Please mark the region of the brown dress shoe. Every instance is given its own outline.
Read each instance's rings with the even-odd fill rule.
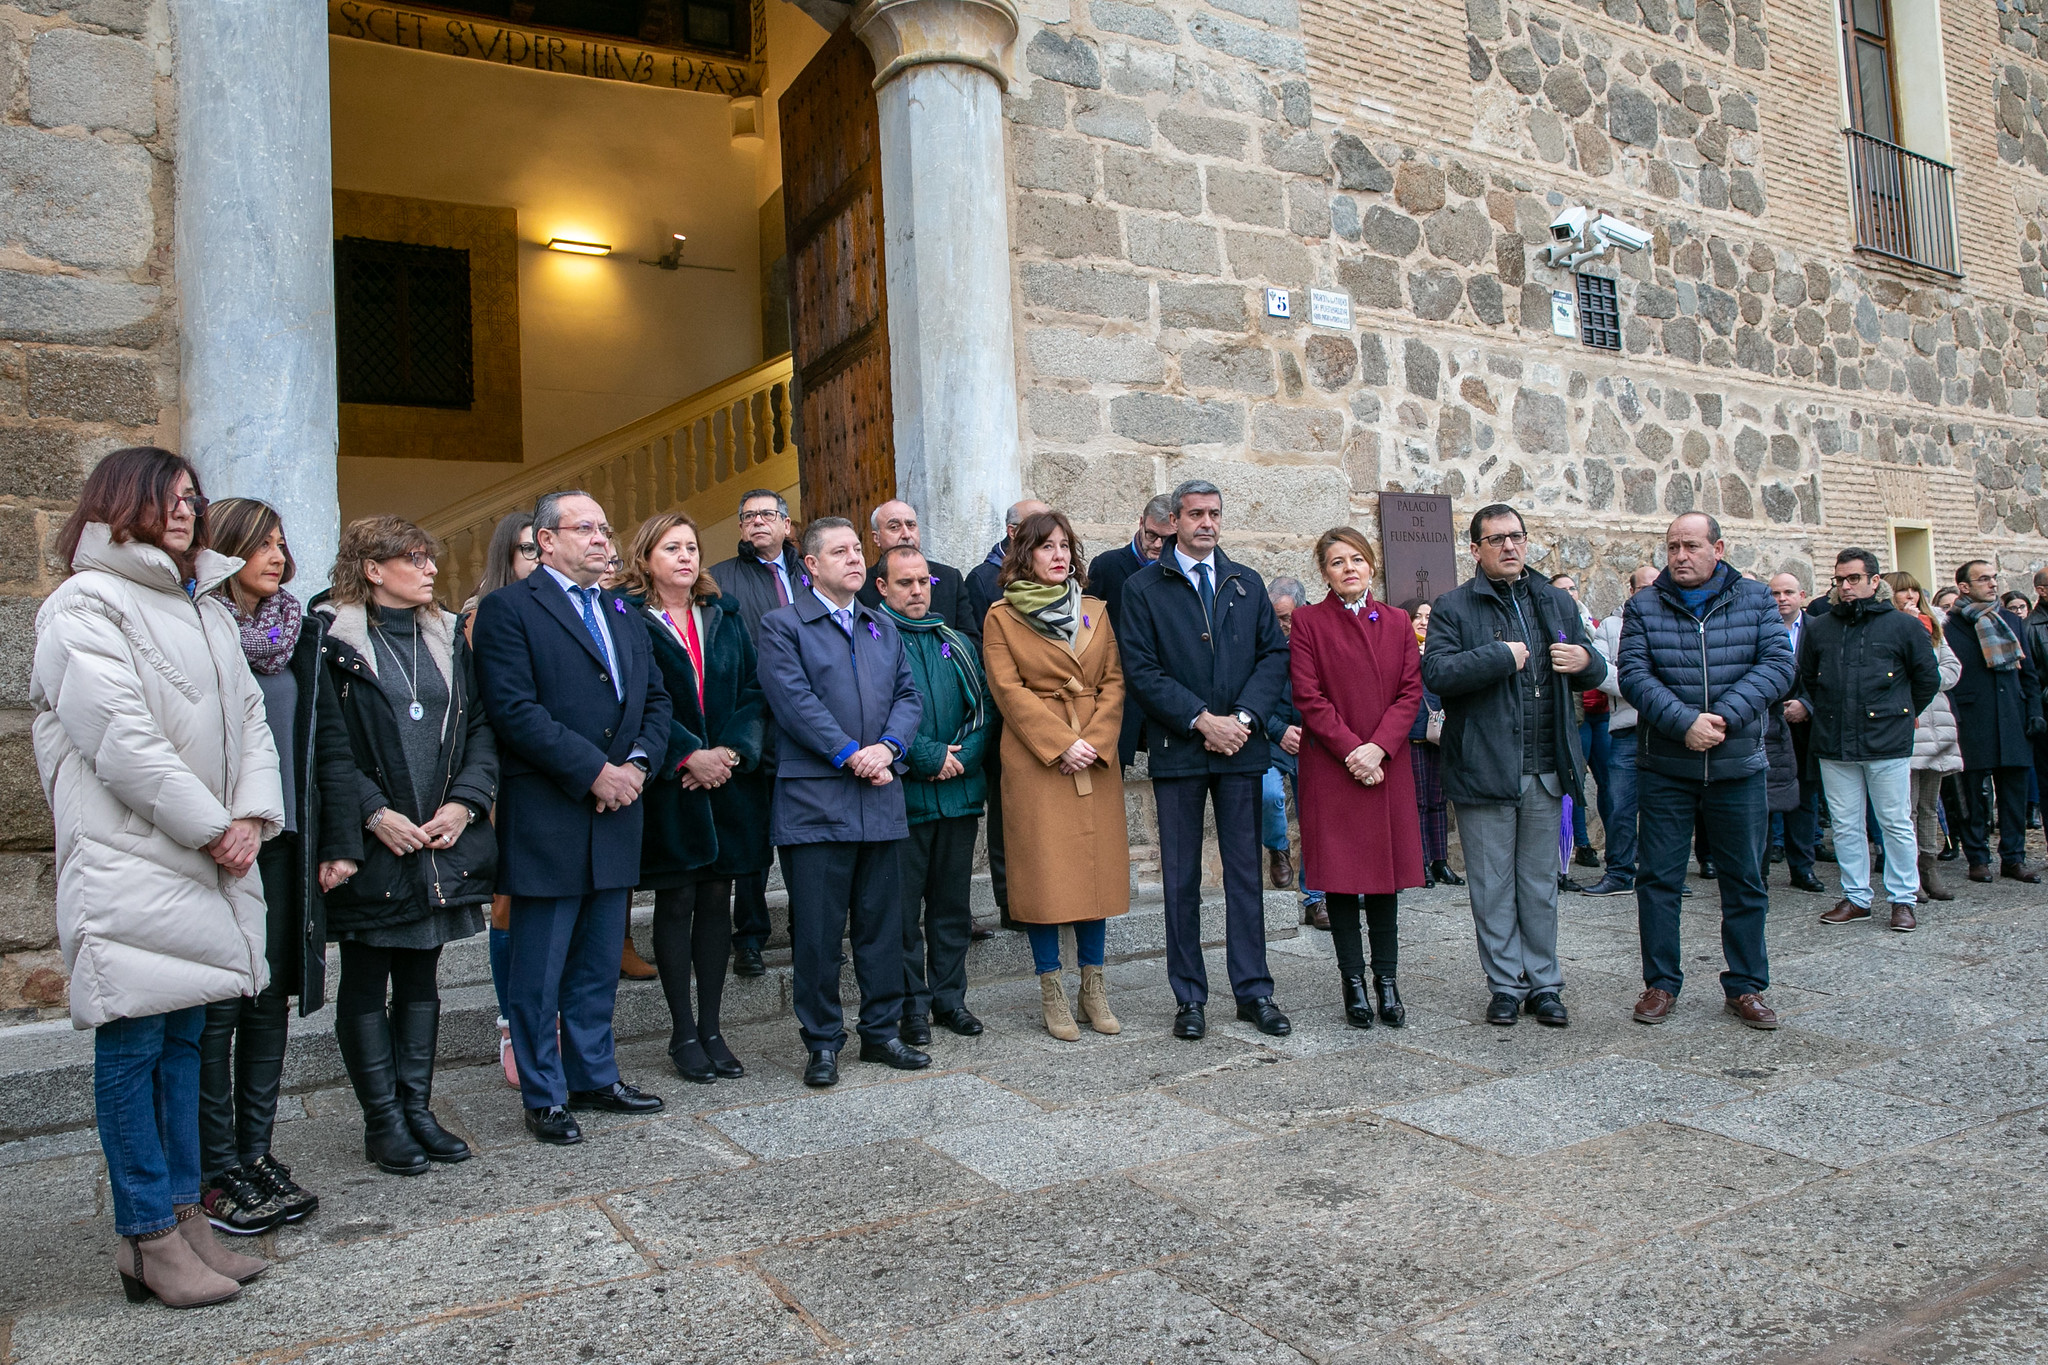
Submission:
[[[1747,993],[1727,999],[1727,1010],[1734,1014],[1748,1027],[1761,1030],[1775,1030],[1778,1026],[1778,1018],[1758,993]]]
[[[658,975],[657,967],[641,958],[629,936],[623,945],[620,973],[622,979],[642,981],[655,979]]]
[[[1294,882],[1294,874],[1290,853],[1285,850],[1273,849],[1269,851],[1269,878],[1272,888],[1282,890],[1290,889]]]
[[[1832,925],[1841,925],[1869,919],[1872,915],[1869,907],[1858,907],[1846,898],[1841,900],[1830,910],[1821,914],[1820,922]]]
[[[1990,883],[1996,880],[1994,872],[1988,864],[1970,864],[1967,875],[1969,881],[1981,883]]]
[[[1633,1017],[1637,1022],[1654,1025],[1661,1023],[1668,1017],[1675,1002],[1674,994],[1658,988],[1645,988],[1634,1008]]]
[[[1912,932],[1918,927],[1912,906],[1900,903],[1893,903],[1890,908],[1890,928],[1897,932]]]
[[[1304,903],[1302,923],[1328,933],[1331,927],[1329,922],[1327,906],[1325,900],[1319,899],[1312,902]]]
[[[2002,863],[1999,874],[2001,877],[2029,884],[2039,884],[2042,880],[2040,873],[2021,862]]]

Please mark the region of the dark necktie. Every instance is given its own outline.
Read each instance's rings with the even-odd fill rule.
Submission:
[[[1198,589],[1204,608],[1206,617],[1213,621],[1214,591],[1210,575],[1210,565],[1206,562],[1196,564],[1199,582]]]
[[[579,602],[583,622],[597,647],[600,657],[609,661],[609,651],[607,641],[596,613],[595,602],[601,590],[597,588],[582,589],[572,589]]]

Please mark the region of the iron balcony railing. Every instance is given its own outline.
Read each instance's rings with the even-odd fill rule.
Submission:
[[[1955,276],[1960,276],[1955,239],[1952,167],[1854,129],[1845,129],[1858,248]]]

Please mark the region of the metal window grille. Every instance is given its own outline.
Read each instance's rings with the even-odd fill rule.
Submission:
[[[1580,274],[1576,278],[1581,340],[1587,346],[1618,351],[1622,347],[1616,284],[1612,278]]]
[[[1853,129],[1845,129],[1858,248],[1959,277],[1953,221],[1953,167]]]
[[[349,403],[465,409],[474,405],[474,385],[469,253],[465,250],[349,237],[335,242],[336,329],[340,400]]]

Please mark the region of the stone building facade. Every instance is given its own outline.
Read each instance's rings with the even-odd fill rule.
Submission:
[[[975,220],[1000,195],[1009,231],[1006,309],[1016,396],[1014,461],[1003,413],[953,379],[950,349],[1002,345],[938,305],[980,306],[926,289],[926,314],[960,330],[897,347],[896,429],[945,411],[918,441],[918,486],[1031,491],[1069,510],[1097,548],[1125,536],[1144,499],[1196,474],[1225,488],[1229,547],[1253,564],[1310,578],[1306,547],[1325,526],[1374,523],[1385,490],[1449,494],[1459,515],[1495,499],[1528,509],[1539,567],[1578,572],[1602,613],[1678,511],[1716,514],[1740,567],[1812,579],[1838,546],[1917,535],[1942,578],[1967,556],[1991,557],[2015,587],[2048,556],[2042,397],[2048,364],[2048,72],[2037,1],[1893,0],[1923,28],[1902,66],[1922,151],[1953,167],[1954,273],[1861,251],[1846,154],[1837,0],[873,0],[859,8],[808,0],[804,14],[939,47],[877,65],[1003,73],[1000,175],[983,150],[949,163],[938,125],[929,164],[883,179],[892,204],[923,195],[919,232]],[[34,604],[62,575],[48,548],[83,473],[104,450],[140,442],[195,445],[199,331],[183,314],[177,193],[190,182],[178,103],[190,34],[231,35],[250,0],[0,0],[0,669],[0,1013],[59,1006],[64,986],[49,932],[49,824],[34,775],[25,707]],[[1617,283],[1621,349],[1598,350],[1552,332],[1552,293],[1574,285],[1546,256],[1551,221],[1572,205],[1625,219],[1650,240],[1582,267]],[[1313,326],[1308,290],[1348,293],[1353,327]],[[315,448],[284,494],[317,500],[333,458]],[[282,245],[281,268],[321,264],[311,239]],[[995,526],[947,527],[947,545],[986,545]],[[948,447],[966,432],[1004,468]],[[228,491],[266,492],[265,472],[243,472]],[[1289,317],[1268,316],[1271,289],[1287,291]],[[1152,842],[1140,807],[1133,844]]]

